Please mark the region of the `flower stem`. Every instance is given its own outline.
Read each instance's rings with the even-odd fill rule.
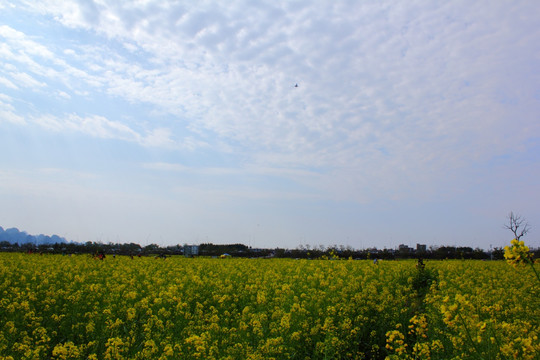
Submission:
[[[465,331],[469,341],[471,342],[471,344],[475,350],[478,357],[480,357],[480,353],[473,339],[472,338],[468,328],[463,318],[459,312],[457,314],[461,322],[464,327]]]
[[[536,270],[534,265],[534,261],[532,260],[528,263],[532,266],[531,267],[533,270],[538,280],[540,281],[540,276]]]

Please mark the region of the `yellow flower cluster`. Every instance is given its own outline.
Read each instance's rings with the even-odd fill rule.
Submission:
[[[511,240],[511,246],[505,246],[504,250],[505,250],[504,256],[508,263],[517,266],[524,263],[532,263],[532,257],[529,248],[525,245],[523,241],[519,241],[516,239]]]
[[[426,314],[429,325],[428,339],[440,339],[442,346],[439,352],[439,358],[449,358],[448,353],[459,359],[478,358],[505,359],[536,359],[540,353],[540,344],[538,340],[540,333],[540,319],[537,315],[540,308],[540,299],[535,278],[532,273],[508,272],[504,262],[495,261],[491,262],[457,261],[441,263],[438,267],[440,280],[437,286],[426,297]]]
[[[413,261],[385,261],[376,266],[369,261],[337,261],[269,259],[219,259],[174,257],[166,259],[117,257],[99,261],[86,256],[67,256],[12,254],[0,253],[0,359],[317,359],[414,358],[423,359],[512,358],[533,359],[540,351],[538,343],[539,320],[533,316],[540,306],[537,290],[530,284],[531,276],[506,271],[502,262],[457,261],[428,262],[427,267],[439,273],[439,281],[432,284],[424,299],[419,300],[411,281],[417,270]]]
[[[396,324],[396,330],[390,331],[386,333],[387,341],[386,348],[393,354],[387,357],[390,359],[431,359],[433,354],[436,354],[444,348],[440,339],[428,339],[428,322],[425,314],[417,314],[410,318],[407,335],[410,339],[406,339],[405,334],[400,331],[402,324]]]

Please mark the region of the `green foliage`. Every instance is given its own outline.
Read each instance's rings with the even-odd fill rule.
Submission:
[[[425,265],[422,264],[421,266],[417,266],[417,270],[414,274],[412,281],[412,288],[416,291],[419,296],[425,296],[429,290],[432,284],[436,282],[438,278],[438,273],[434,270],[425,268]]]

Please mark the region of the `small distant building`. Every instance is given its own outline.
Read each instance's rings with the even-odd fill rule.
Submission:
[[[197,256],[199,253],[199,245],[184,245],[183,249],[184,253],[184,256],[190,257],[193,256]]]
[[[418,244],[417,242],[416,247],[416,252],[426,252],[427,248],[426,244]]]
[[[402,253],[409,253],[413,252],[414,249],[404,244],[400,244],[398,247],[399,252]]]

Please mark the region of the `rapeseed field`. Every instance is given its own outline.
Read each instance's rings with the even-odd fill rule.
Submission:
[[[83,255],[71,256],[0,253],[0,359],[386,359],[540,359],[540,284],[530,269],[511,266],[502,261],[430,261],[420,268],[415,261],[355,261],[351,260],[223,259],[173,257],[168,259],[109,257],[102,261]]]

